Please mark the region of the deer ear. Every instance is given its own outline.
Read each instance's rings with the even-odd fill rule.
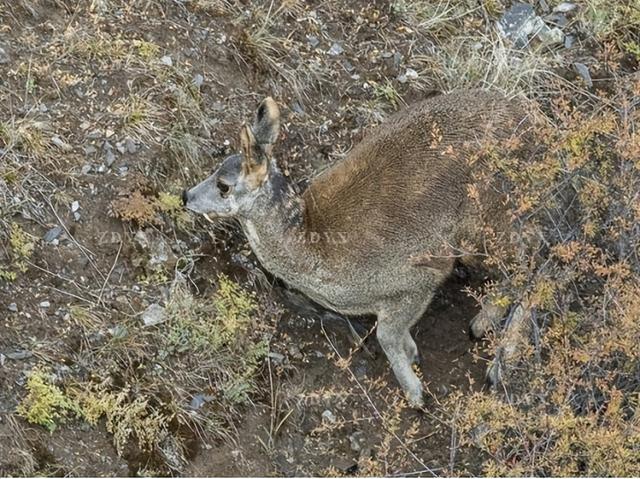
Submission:
[[[268,173],[269,162],[257,148],[256,139],[251,129],[248,125],[244,124],[240,131],[240,139],[241,149],[243,154],[242,167],[247,183],[253,188],[255,188],[262,184]]]
[[[240,142],[241,148],[244,158],[244,163],[250,162],[254,162],[256,140],[249,126],[245,124],[243,124],[240,131]]]
[[[280,119],[280,112],[276,102],[270,97],[266,97],[258,107],[252,129],[255,136],[256,143],[261,147],[268,156],[271,152],[271,147],[276,141],[279,135]]]

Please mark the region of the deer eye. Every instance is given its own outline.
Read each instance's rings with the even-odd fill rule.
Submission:
[[[231,186],[219,180],[218,180],[216,184],[217,187],[220,192],[220,193],[223,198],[227,196],[230,192]]]

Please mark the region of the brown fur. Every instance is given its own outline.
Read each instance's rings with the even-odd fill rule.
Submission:
[[[476,236],[471,230],[477,229],[478,217],[474,218],[466,187],[472,180],[472,169],[469,158],[488,143],[499,143],[512,135],[524,117],[522,110],[499,95],[480,91],[470,91],[452,95],[435,97],[400,112],[369,133],[345,159],[315,179],[303,195],[307,231],[320,232],[341,232],[347,235],[349,254],[364,257],[385,253],[390,244],[403,249],[407,258],[426,252],[424,241],[431,242],[434,232],[443,232],[451,241]],[[488,210],[500,210],[500,198],[487,191],[482,201]],[[321,243],[325,255],[340,258],[345,252],[330,243]],[[450,250],[443,244],[433,253],[445,253]]]

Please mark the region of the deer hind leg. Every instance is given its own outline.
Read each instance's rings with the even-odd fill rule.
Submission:
[[[412,364],[418,357],[417,347],[410,335],[409,329],[415,324],[426,307],[417,308],[412,306],[399,309],[394,308],[390,311],[385,311],[378,314],[377,338],[391,366],[397,380],[404,391],[411,406],[422,407],[424,403],[421,381],[413,370]]]
[[[499,322],[506,315],[507,308],[503,306],[498,306],[488,301],[487,302],[483,302],[481,311],[473,317],[470,323],[470,330],[472,335],[476,338],[481,338],[488,332],[494,329]]]
[[[488,368],[486,374],[487,381],[493,386],[499,384],[504,373],[516,364],[523,349],[529,341],[532,324],[531,312],[528,303],[524,302],[517,305],[508,319],[504,329],[499,340],[494,359]]]

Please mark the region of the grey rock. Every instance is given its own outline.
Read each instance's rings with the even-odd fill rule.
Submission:
[[[351,448],[354,452],[358,452],[362,450],[366,442],[365,434],[361,431],[357,431],[352,434],[349,437],[350,444]]]
[[[114,338],[119,339],[124,338],[128,335],[128,331],[126,327],[124,325],[118,324],[113,327],[114,328],[109,328],[108,331],[112,336]]]
[[[74,214],[73,212],[74,220],[77,222],[79,222],[81,218],[81,214],[79,212],[75,212]]]
[[[321,415],[323,419],[331,423],[335,423],[336,422],[336,418],[334,414],[329,410],[325,410]]]
[[[27,359],[33,356],[33,354],[31,351],[23,350],[19,350],[14,352],[8,353],[5,354],[6,357],[13,360],[22,360]]]
[[[160,62],[165,65],[170,67],[173,66],[173,61],[171,57],[167,55],[166,55],[162,57],[161,56]]]
[[[317,36],[311,35],[307,35],[306,40],[307,38],[307,43],[313,48],[317,47],[319,45],[320,41]]]
[[[544,45],[551,46],[559,44],[563,44],[564,40],[564,34],[562,30],[558,27],[550,28],[545,25],[538,33],[537,35]]]
[[[498,21],[497,25],[500,32],[503,36],[513,41],[516,45],[521,47],[527,44],[528,36],[532,33],[536,17],[537,19],[533,5],[521,3],[514,3],[512,7],[503,14],[502,18]]]
[[[397,67],[401,64],[403,57],[401,53],[397,51],[393,54],[393,63],[395,67]]]
[[[576,72],[585,82],[588,88],[593,88],[593,83],[592,78],[590,74],[589,68],[583,63],[575,62],[573,66]]]
[[[146,309],[142,315],[142,319],[145,326],[151,326],[159,324],[166,321],[165,309],[157,303],[153,303]]]
[[[564,41],[564,47],[568,49],[572,47],[575,43],[575,36],[573,35],[566,35]]]
[[[56,226],[47,231],[48,232],[44,235],[43,239],[46,243],[50,243],[52,242],[59,237],[63,230],[60,226]]]
[[[558,13],[567,13],[572,11],[576,9],[577,7],[578,6],[574,3],[568,2],[563,2],[553,8],[553,12]]]
[[[51,305],[49,301],[46,300],[41,302],[40,301],[39,306],[40,308],[45,309],[49,308]]]
[[[10,58],[8,54],[4,48],[0,47],[0,64],[5,64],[10,62]]]
[[[195,394],[190,403],[190,408],[194,410],[200,409],[203,405],[215,399],[215,397],[210,395],[202,394]]]
[[[279,353],[273,352],[268,353],[268,358],[272,359],[275,364],[281,365],[284,363],[285,357],[285,356]]]
[[[330,56],[337,56],[343,53],[344,51],[343,47],[338,43],[334,42],[328,52]]]
[[[16,303],[10,303],[7,307],[7,309],[11,312],[18,312],[18,308]]]
[[[76,200],[71,203],[71,211],[73,212],[77,212],[80,208],[80,203]]]
[[[199,74],[196,74],[193,79],[193,84],[198,88],[199,88],[203,85],[204,81],[204,79],[203,75]]]
[[[54,135],[51,139],[51,143],[53,144],[64,151],[68,152],[72,150],[72,146],[67,143],[63,140],[57,135]]]
[[[138,146],[134,140],[128,137],[127,136],[124,143],[126,151],[130,154],[136,154],[138,150]]]
[[[414,80],[418,78],[418,74],[415,70],[411,68],[407,68],[407,69],[404,74],[403,74],[398,77],[398,81],[402,83],[406,83],[407,81]]]
[[[565,27],[568,23],[568,21],[567,16],[561,13],[554,13],[545,17],[545,21],[550,24],[559,27]]]
[[[84,152],[87,156],[95,154],[97,151],[96,147],[92,145],[88,145],[84,147]]]
[[[84,175],[89,174],[92,170],[93,169],[92,165],[88,164],[84,164],[81,169],[81,173]]]
[[[117,142],[116,145],[116,149],[120,154],[124,154],[126,151],[125,147],[123,142]]]
[[[523,48],[527,46],[532,38],[536,37],[544,44],[549,46],[564,42],[564,33],[558,28],[550,28],[535,12],[532,5],[521,3],[515,3],[503,16],[497,23],[498,30],[502,36],[512,41],[516,47]]]
[[[109,149],[105,151],[105,163],[107,167],[111,167],[116,160],[116,157],[112,149]]]

